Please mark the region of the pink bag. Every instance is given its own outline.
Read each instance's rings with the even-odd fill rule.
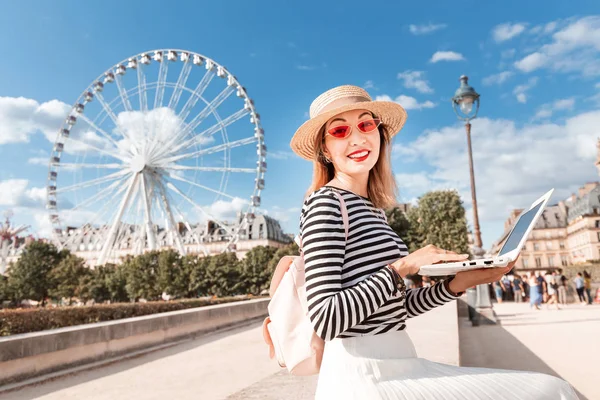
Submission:
[[[318,374],[320,369],[324,348],[324,341],[315,332],[308,315],[308,311],[305,286],[305,273],[303,256],[285,256],[279,261],[271,281],[269,293],[271,297],[268,307],[269,316],[263,321],[263,336],[265,341],[269,346],[269,358],[276,358],[280,366],[287,369],[291,374],[302,376]],[[334,191],[340,202],[346,240],[348,236],[348,215],[344,200],[338,192]],[[298,236],[296,240],[301,248],[301,240]]]

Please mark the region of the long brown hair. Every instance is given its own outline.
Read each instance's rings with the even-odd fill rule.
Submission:
[[[370,170],[367,187],[368,197],[375,207],[384,209],[395,206],[397,203],[396,197],[398,189],[391,167],[391,151],[392,147],[385,125],[379,126],[380,144],[380,151],[378,159],[374,167]],[[305,197],[324,186],[335,177],[335,169],[332,163],[326,163],[323,151],[324,149],[325,126],[324,125],[316,136],[315,145],[315,157],[313,161],[313,179]]]

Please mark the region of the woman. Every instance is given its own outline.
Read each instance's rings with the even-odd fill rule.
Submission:
[[[590,305],[594,302],[592,301],[591,288],[591,274],[584,270],[584,285],[585,291],[587,295],[587,300]]]
[[[458,254],[429,245],[410,254],[402,241],[388,225],[382,209],[395,204],[396,183],[390,165],[391,138],[405,125],[406,113],[401,106],[392,102],[372,101],[367,92],[356,86],[342,86],[330,90],[317,97],[310,107],[310,119],[299,128],[292,139],[291,146],[295,153],[314,163],[313,181],[302,208],[300,230],[305,267],[307,300],[310,319],[317,334],[326,341],[316,393],[316,399],[516,399],[577,399],[568,383],[548,375],[523,372],[458,367],[431,362],[417,357],[413,344],[405,331],[407,318],[416,316],[457,298],[469,287],[498,280],[513,268],[514,262],[506,267],[462,272],[452,278],[427,287],[406,290],[402,279],[419,271],[420,266],[439,262],[467,260],[468,255]],[[346,240],[340,202],[331,191],[337,191],[343,196],[349,219],[349,232]]]
[[[555,304],[557,310],[560,310],[558,303],[558,284],[556,280],[555,274],[551,275],[550,276],[550,280],[548,283],[548,300],[546,305],[548,310],[550,309],[550,304]]]
[[[539,289],[540,284],[534,272],[531,272],[528,281],[529,287],[530,307],[534,307],[538,310],[540,310],[541,299],[541,295]]]

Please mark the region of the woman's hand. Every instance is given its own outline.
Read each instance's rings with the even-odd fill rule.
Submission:
[[[491,283],[499,280],[506,274],[512,270],[517,260],[515,260],[505,267],[487,268],[458,272],[450,282],[449,287],[452,292],[457,293],[463,292],[469,288],[481,284]]]
[[[421,266],[433,264],[446,261],[461,261],[465,260],[470,256],[467,254],[460,254],[450,251],[441,249],[433,245],[428,245],[398,260],[391,265],[403,278],[407,275],[417,274]]]

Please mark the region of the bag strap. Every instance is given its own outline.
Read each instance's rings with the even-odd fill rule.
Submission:
[[[345,240],[347,241],[349,230],[349,223],[348,214],[344,198],[338,191],[331,189],[338,199],[340,203],[340,209],[344,226],[345,232]],[[300,248],[302,248],[302,239],[299,234],[293,239]]]

